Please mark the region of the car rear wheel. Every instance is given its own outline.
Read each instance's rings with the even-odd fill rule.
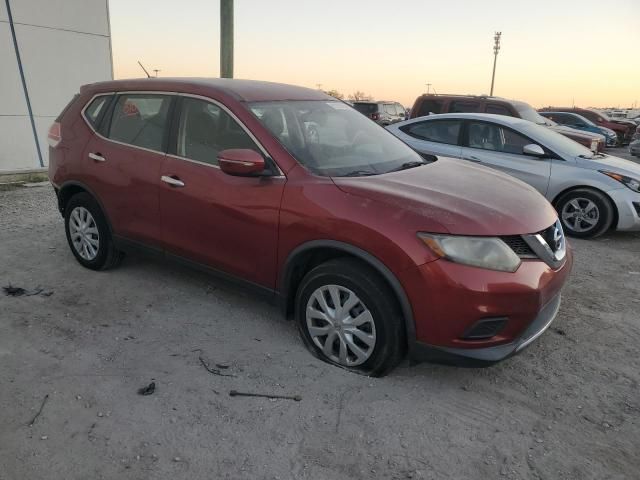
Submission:
[[[392,369],[402,358],[404,347],[404,329],[402,317],[392,292],[376,272],[358,261],[349,259],[339,259],[329,261],[314,268],[303,278],[296,296],[296,318],[301,336],[305,344],[314,355],[325,361],[365,375],[380,376]]]
[[[87,193],[78,193],[71,198],[65,207],[65,229],[68,242],[72,252],[80,264],[87,268],[95,270],[104,270],[118,266],[124,254],[115,248],[106,219],[100,207],[94,198]]]
[[[609,199],[602,193],[598,191],[590,189],[576,189],[565,194],[557,201],[556,206],[561,221],[564,229],[567,234],[578,238],[595,238],[605,233],[612,225],[614,218],[614,208]]]

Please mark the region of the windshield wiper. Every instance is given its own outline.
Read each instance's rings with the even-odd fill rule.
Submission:
[[[421,161],[409,161],[411,162],[406,162],[401,165],[398,167],[389,171],[392,172],[399,171],[417,167],[420,166],[425,165],[429,162]]]
[[[343,175],[340,176],[345,177],[349,177],[368,176],[375,175],[378,173],[368,170],[355,170],[347,173]]]

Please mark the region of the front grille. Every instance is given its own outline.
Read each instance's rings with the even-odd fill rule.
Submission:
[[[514,235],[510,236],[504,236],[500,238],[521,258],[537,258],[537,256],[534,252],[529,246],[523,239],[520,235]]]

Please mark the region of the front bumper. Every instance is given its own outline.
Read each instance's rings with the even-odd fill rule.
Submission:
[[[626,187],[606,192],[615,204],[618,214],[618,220],[616,229],[622,231],[640,231],[640,194],[633,191]]]
[[[412,307],[415,324],[415,335],[410,336],[409,354],[410,360],[421,361],[426,360],[464,365],[487,365],[499,361],[516,353],[533,341],[547,328],[557,313],[560,303],[560,293],[571,271],[573,263],[572,249],[568,246],[566,260],[561,267],[554,270],[541,260],[524,260],[516,272],[499,272],[462,265],[441,259],[404,272],[401,279]],[[469,335],[481,322],[495,322],[501,323],[499,329],[482,338]]]
[[[489,366],[518,353],[524,349],[544,333],[555,319],[559,310],[561,302],[561,294],[557,294],[542,310],[521,336],[512,342],[491,347],[471,349],[440,347],[417,342],[412,346],[410,358],[414,361],[425,361],[462,366],[476,367]]]

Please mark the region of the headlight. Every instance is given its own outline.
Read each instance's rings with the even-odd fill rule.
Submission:
[[[418,237],[438,256],[453,262],[487,269],[510,272],[515,272],[521,263],[520,259],[511,248],[504,243],[501,239],[493,237],[481,237],[459,236],[419,233]]]
[[[619,174],[613,172],[605,171],[601,170],[600,172],[620,182],[627,187],[633,191],[640,193],[640,181],[636,179]]]

